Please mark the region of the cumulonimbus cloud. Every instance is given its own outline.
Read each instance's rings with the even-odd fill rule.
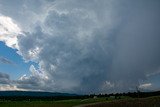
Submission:
[[[47,13],[43,14],[43,15],[36,11],[32,17],[35,21],[31,31],[27,31],[22,34],[19,34],[17,41],[18,47],[18,53],[27,61],[34,61],[40,66],[37,68],[32,65],[30,68],[31,74],[30,76],[23,75],[17,82],[17,87],[27,89],[38,89],[48,91],[61,91],[81,93],[88,93],[111,92],[120,92],[127,91],[131,88],[135,88],[139,85],[139,81],[147,79],[147,74],[156,73],[160,65],[160,42],[159,44],[160,37],[158,36],[160,33],[159,19],[160,15],[158,10],[160,3],[159,1],[150,1],[146,2],[136,1],[131,2],[123,0],[118,1],[116,0],[111,0],[89,1],[91,0],[81,1],[73,0],[67,1],[63,0],[57,1],[56,0],[52,2],[50,1],[45,2],[46,8],[38,7]],[[34,16],[43,16],[41,21],[37,17],[37,22]],[[19,24],[23,27],[23,22]],[[155,4],[153,6],[149,3]]]

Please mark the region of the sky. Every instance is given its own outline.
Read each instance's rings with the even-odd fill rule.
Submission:
[[[136,91],[137,87],[143,91],[153,91],[160,90],[160,9],[160,0],[0,0],[0,90],[12,90],[35,91],[62,92],[83,94],[104,93],[111,93]]]

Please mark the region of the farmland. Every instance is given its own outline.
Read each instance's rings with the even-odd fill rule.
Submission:
[[[0,101],[0,107],[71,107],[75,106],[80,107],[159,107],[160,105],[160,96],[154,96],[156,97],[139,98],[133,98],[125,97],[121,99],[117,99],[117,100],[112,98],[106,99],[106,97],[101,98],[97,98],[79,99],[64,100],[56,101]]]
[[[71,107],[77,105],[92,103],[99,102],[104,102],[105,100],[105,98],[98,98],[96,99],[91,98],[87,99],[82,99],[84,100],[76,99],[67,100],[53,101],[1,101],[0,103],[0,107]]]
[[[150,92],[142,92],[138,91],[136,92],[120,93],[102,94],[80,95],[64,93],[60,93],[42,92],[38,92],[12,91],[1,91],[0,94],[0,107],[160,107],[160,91]]]
[[[160,107],[160,96],[158,96],[156,97],[141,98],[126,99],[113,101],[112,101],[97,103],[82,105],[78,107]]]

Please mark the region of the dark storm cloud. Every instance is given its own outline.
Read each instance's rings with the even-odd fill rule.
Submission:
[[[157,72],[159,68],[160,64],[160,26],[160,22],[159,18],[160,18],[159,8],[160,2],[158,1],[150,2],[152,1],[149,1],[145,2],[137,2],[133,5],[135,5],[133,9],[130,13],[130,15],[126,23],[121,29],[116,39],[115,55],[113,59],[112,70],[111,75],[110,75],[113,80],[113,81],[120,80],[120,82],[125,83],[120,87],[124,87],[121,89],[125,90],[128,85],[131,84],[131,87],[135,87],[140,80],[145,80],[146,78],[147,80],[146,75],[150,73]]]
[[[48,13],[50,14],[46,17],[45,24],[46,26],[53,35],[43,33],[41,28],[37,27],[36,32],[32,34],[28,34],[27,36],[19,38],[19,42],[20,50],[23,55],[26,59],[32,58],[32,55],[28,54],[31,50],[32,52],[38,47],[41,53],[37,53],[37,59],[43,64],[39,66],[43,69],[44,69],[48,76],[50,80],[54,81],[51,88],[49,87],[50,90],[56,90],[56,89],[64,91],[73,91],[77,90],[77,92],[89,92],[90,90],[94,90],[91,92],[96,92],[100,91],[99,87],[106,82],[106,70],[108,70],[109,64],[110,56],[112,52],[110,52],[110,43],[112,43],[108,40],[113,38],[106,35],[107,31],[101,29],[103,25],[100,25],[100,27],[98,30],[99,24],[92,16],[92,15],[97,17],[97,13],[94,13],[88,16],[89,12],[86,10],[81,9],[75,10],[74,9],[69,13],[62,13],[62,14],[55,10]],[[110,23],[107,20],[106,23]],[[95,32],[94,29],[97,29]],[[98,87],[97,89],[94,87]]]
[[[28,49],[24,51],[21,51],[25,57],[27,55],[26,59],[28,59],[30,56],[33,60],[32,55],[26,53],[31,50],[34,51],[37,47],[41,51],[38,53],[36,53],[37,59],[41,62],[39,71],[43,69],[46,74],[49,78],[47,82],[52,80],[52,90],[57,90],[57,88],[61,91],[68,91],[84,93],[101,92],[103,91],[106,92],[110,90],[109,86],[116,91],[127,91],[132,88],[133,89],[137,86],[139,86],[139,81],[146,79],[146,74],[151,73],[157,71],[160,64],[159,48],[160,44],[159,42],[160,38],[159,22],[158,1],[154,1],[140,2],[135,1],[130,3],[131,2],[120,1],[122,2],[110,1],[111,2],[103,1],[101,2],[95,1],[90,4],[85,1],[79,3],[79,6],[76,1],[69,2],[62,2],[62,4],[58,2],[55,6],[56,10],[50,10],[44,22],[45,27],[48,28],[49,34],[43,33],[42,28],[34,33],[19,39],[19,43],[20,49]],[[29,42],[34,41],[32,45],[28,46],[24,44]],[[65,3],[65,10],[63,14],[63,3]],[[106,82],[111,84],[106,86]],[[72,3],[73,7],[69,7]]]
[[[41,90],[39,88],[41,87],[39,87],[41,83],[39,82],[42,80],[38,80],[40,79],[33,76],[32,76],[28,78],[23,79],[25,78],[24,77],[19,80],[15,81],[15,83],[16,83],[18,88],[28,89],[37,90]]]
[[[140,81],[147,79],[147,75],[152,74],[156,74],[160,66],[160,11],[160,4],[159,0],[133,0],[135,1],[127,0],[70,0],[68,1],[62,0],[44,2],[44,7],[29,5],[25,5],[25,9],[28,7],[27,15],[31,15],[32,22],[20,23],[22,27],[26,25],[31,26],[31,31],[27,29],[22,35],[18,37],[18,43],[19,47],[18,52],[27,61],[33,61],[39,64],[38,68],[31,66],[30,70],[32,74],[29,76],[24,76],[17,80],[17,87],[27,89],[36,89],[48,91],[61,91],[65,92],[88,93],[113,92],[121,92],[128,91],[140,85]],[[41,13],[36,9],[43,10]],[[43,1],[39,1],[41,5]]]

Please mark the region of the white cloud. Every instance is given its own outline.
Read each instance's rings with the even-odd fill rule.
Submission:
[[[33,76],[43,79],[48,79],[48,76],[44,73],[46,72],[42,70],[44,69],[39,69],[37,70],[32,64],[30,67],[30,71]]]
[[[0,85],[0,91],[14,91],[12,90],[19,91],[27,91],[24,89],[17,88],[17,86],[15,85]]]
[[[146,84],[142,84],[138,87],[141,89],[149,89],[153,86],[152,85],[151,83],[144,83]]]
[[[21,34],[21,30],[18,26],[18,25],[14,23],[14,22],[10,17],[4,16],[1,15],[0,18],[0,41],[1,41],[5,42],[8,47],[14,48],[18,48],[17,36],[20,34]]]
[[[114,84],[108,81],[105,82],[107,88],[108,87],[113,88],[114,86]]]
[[[150,77],[155,76],[160,74],[160,68],[159,68],[154,71],[156,72],[152,72],[145,75],[148,77]]]

